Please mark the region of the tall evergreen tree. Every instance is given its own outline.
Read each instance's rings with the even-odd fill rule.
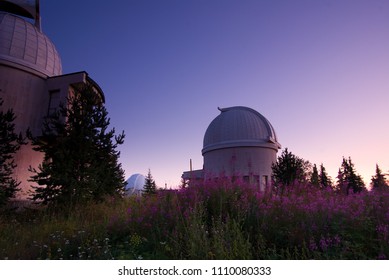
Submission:
[[[376,166],[376,172],[375,176],[372,177],[371,184],[373,190],[381,190],[388,189],[388,184],[385,177],[385,173],[384,175],[378,165],[377,163]]]
[[[68,98],[67,106],[61,104],[60,109],[47,118],[44,127],[42,136],[38,138],[32,138],[34,149],[44,153],[44,160],[37,169],[30,168],[34,174],[30,181],[37,183],[32,199],[45,204],[51,203],[55,204],[70,205],[89,200],[101,200],[106,196],[122,195],[125,183],[124,172],[118,160],[120,154],[117,150],[118,145],[122,144],[124,140],[124,131],[116,137],[114,128],[109,128],[110,122],[107,111],[102,102],[102,97],[97,94],[91,86],[86,86],[76,89],[73,95]]]
[[[20,148],[21,144],[23,144],[23,139],[21,135],[15,132],[15,126],[14,122],[16,117],[12,109],[8,109],[10,110],[4,111],[0,110],[0,206],[5,205],[11,198],[15,197],[16,192],[19,190],[18,187],[20,183],[12,177],[13,171],[16,166],[14,159],[15,154]],[[0,109],[3,103],[3,101],[0,97]]]
[[[337,181],[336,185],[334,186],[334,190],[338,192],[345,193],[347,193],[348,185],[348,183],[346,181],[344,172],[343,172],[340,167],[338,170]]]
[[[309,167],[309,162],[302,159],[298,157],[292,153],[286,148],[278,158],[276,163],[272,164],[273,184],[276,190],[280,190],[282,193],[286,187],[292,187],[296,183],[302,183],[307,181],[307,170]]]
[[[314,164],[311,175],[310,179],[310,183],[312,186],[319,187],[320,185],[319,175],[316,164]]]
[[[145,195],[152,195],[156,193],[156,184],[151,174],[151,172],[149,168],[148,173],[145,179],[145,183],[143,193]]]
[[[365,186],[361,176],[356,173],[355,169],[350,157],[347,161],[343,156],[343,158],[341,168],[340,169],[339,168],[337,189],[346,194],[350,194],[349,193],[351,189],[354,193],[358,193],[364,190],[365,190]]]
[[[320,168],[320,170],[319,179],[321,187],[324,188],[331,187],[332,183],[331,184],[331,179],[328,175],[324,166],[321,163]]]

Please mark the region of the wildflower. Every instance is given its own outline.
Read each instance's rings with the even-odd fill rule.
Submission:
[[[326,251],[328,249],[328,245],[329,245],[327,242],[326,238],[322,237],[321,238],[319,242],[320,244],[320,248],[324,251]]]
[[[318,249],[315,241],[312,237],[309,242],[309,250],[314,251]]]

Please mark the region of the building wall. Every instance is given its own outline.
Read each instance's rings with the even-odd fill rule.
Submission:
[[[48,104],[49,101],[47,92],[46,79],[28,72],[5,65],[0,64],[0,95],[4,102],[1,110],[7,110],[8,108],[12,108],[16,116],[15,125],[17,132],[25,133],[28,127],[34,135],[40,135],[44,116],[47,114]]]
[[[31,186],[35,184],[28,181],[33,173],[29,171],[29,167],[36,168],[41,164],[44,158],[44,154],[33,150],[31,143],[27,143],[27,145],[23,145],[16,155],[15,155],[14,159],[18,166],[14,170],[13,177],[18,181],[22,183],[19,185],[20,191],[16,195],[18,200],[24,200],[28,198],[31,194],[30,193],[32,190]]]
[[[204,154],[204,174],[206,178],[212,177],[225,176],[232,177],[236,176],[243,177],[246,181],[259,186],[261,190],[265,190],[268,185],[269,187],[272,172],[271,167],[272,163],[276,162],[276,151],[270,148],[256,147],[237,147],[233,148],[220,149],[211,151]]]
[[[6,65],[0,64],[0,95],[4,102],[1,110],[7,111],[11,107],[16,117],[14,122],[15,126],[15,131],[25,136],[28,129],[36,136],[41,134],[43,120],[47,113],[49,102],[47,91],[46,78],[18,69]],[[30,142],[27,145],[23,145],[19,151],[15,155],[14,159],[17,166],[14,170],[13,177],[22,183],[19,187],[21,191],[17,193],[18,199],[25,199],[28,195],[31,183],[27,181],[33,173],[28,171],[29,167],[37,168],[44,158],[42,153],[32,150]]]
[[[60,103],[65,103],[67,97],[74,91],[73,87],[82,84],[86,84],[88,80],[88,76],[86,72],[80,72],[64,75],[52,77],[48,77],[31,69],[28,69],[22,66],[18,69],[11,65],[0,62],[0,95],[4,102],[0,110],[7,111],[10,107],[14,111],[16,118],[14,122],[16,132],[25,136],[28,128],[34,136],[40,136],[42,133],[44,118],[58,108]],[[33,173],[29,171],[30,167],[37,169],[44,159],[44,154],[33,150],[31,143],[27,143],[27,145],[23,145],[19,151],[15,154],[14,160],[17,166],[14,170],[13,175],[16,180],[21,182],[19,188],[22,190],[16,194],[18,199],[26,199],[30,194],[32,183],[28,181]],[[103,96],[102,92],[98,93]]]

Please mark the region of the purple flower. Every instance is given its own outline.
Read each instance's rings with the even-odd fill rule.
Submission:
[[[326,251],[327,250],[329,246],[328,241],[325,237],[321,237],[320,241],[319,242],[320,248],[324,251]]]
[[[312,237],[309,242],[309,250],[312,251],[316,251],[318,248],[314,239]]]

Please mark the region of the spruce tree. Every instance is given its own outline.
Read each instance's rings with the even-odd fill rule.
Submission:
[[[311,185],[315,187],[319,187],[320,186],[320,182],[319,175],[316,164],[314,164],[312,172],[310,179],[310,181]]]
[[[365,190],[365,186],[361,176],[356,173],[355,169],[350,157],[347,161],[343,156],[343,158],[340,170],[339,168],[337,189],[346,194],[350,194],[349,193],[351,189],[354,193],[358,193],[364,190]]]
[[[151,174],[151,172],[149,168],[148,173],[145,179],[145,183],[143,191],[143,195],[152,195],[156,193],[156,184]]]
[[[30,168],[34,174],[30,179],[39,186],[32,186],[35,190],[32,200],[45,204],[59,204],[71,206],[80,202],[92,200],[98,201],[107,196],[123,195],[125,182],[123,169],[118,161],[120,154],[117,150],[118,146],[124,142],[124,131],[116,137],[114,128],[109,128],[110,122],[107,111],[102,101],[102,97],[97,94],[91,86],[83,86],[75,90],[73,94],[69,97],[66,105],[61,105],[59,109],[46,119],[41,137],[32,139],[34,149],[44,153],[44,161],[39,165],[38,169]]]
[[[21,135],[15,132],[15,126],[14,122],[16,117],[12,109],[8,109],[7,111],[0,110],[0,206],[4,206],[10,199],[15,197],[16,192],[19,190],[18,187],[20,183],[12,177],[13,171],[17,165],[15,164],[14,157],[16,153],[20,148],[20,146],[24,143]],[[3,101],[0,97],[0,109],[3,103]]]
[[[348,184],[345,179],[345,175],[341,168],[338,169],[337,181],[334,187],[334,189],[337,193],[338,192],[346,194],[347,192]]]
[[[385,174],[382,174],[382,172],[377,163],[376,166],[376,172],[375,176],[372,177],[371,184],[373,190],[383,190],[388,189],[388,185],[385,176]]]
[[[321,163],[320,168],[320,175],[319,173],[320,186],[323,188],[331,187],[332,183],[331,184],[331,179],[328,175],[324,166]]]

